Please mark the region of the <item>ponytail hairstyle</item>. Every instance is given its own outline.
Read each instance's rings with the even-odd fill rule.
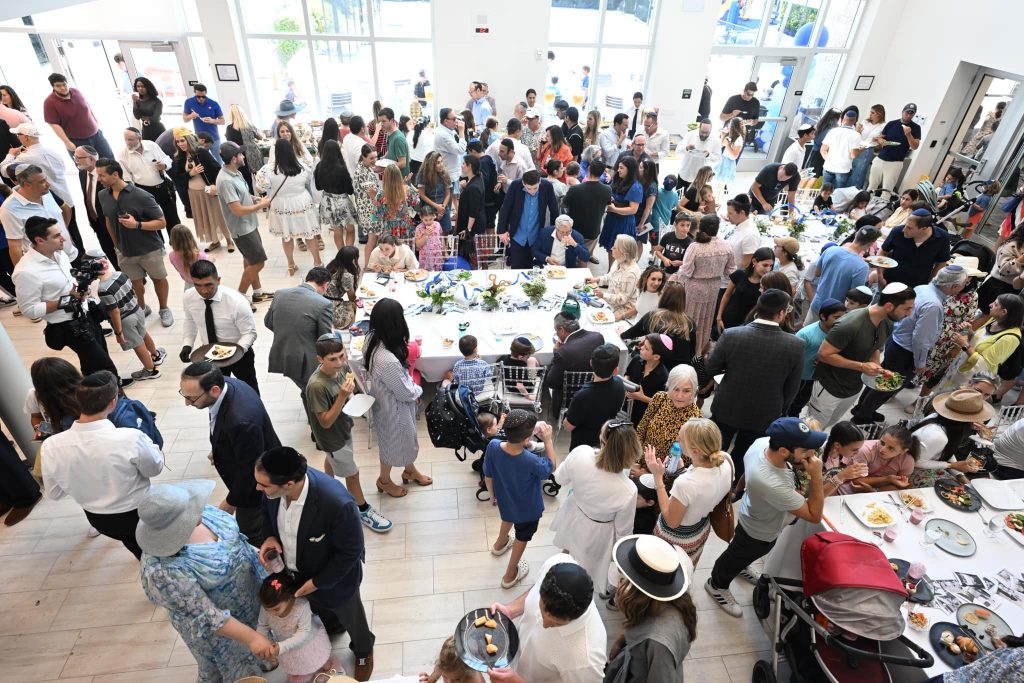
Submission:
[[[832,450],[836,445],[843,446],[858,442],[863,442],[865,439],[863,432],[857,425],[849,421],[839,421],[831,429],[822,451],[823,457],[827,459],[830,455]]]
[[[900,425],[891,425],[881,432],[880,437],[888,435],[896,439],[899,444],[910,453],[915,463],[918,459],[920,454],[920,443],[917,437],[913,436],[911,430],[904,426]],[[920,423],[914,427],[918,428],[922,425]]]
[[[722,449],[722,439],[720,430],[714,422],[706,418],[694,418],[685,422],[680,429],[680,436],[685,442],[688,449],[695,449],[700,453],[699,457],[707,461],[714,467],[719,467],[726,459],[727,455]]]

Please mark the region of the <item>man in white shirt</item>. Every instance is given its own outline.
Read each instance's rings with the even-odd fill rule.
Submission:
[[[501,140],[498,146],[498,160],[496,164],[498,174],[497,179],[496,193],[504,193],[510,183],[521,178],[528,169],[523,165],[523,157],[520,157],[512,139]],[[528,150],[525,158],[529,158]]]
[[[670,137],[668,131],[661,127],[658,122],[658,112],[650,111],[645,114],[644,125],[644,131],[647,136],[647,142],[646,151],[649,157],[655,161],[659,162],[668,156],[670,151]]]
[[[100,370],[107,370],[116,375],[117,371],[107,351],[103,334],[96,322],[88,315],[83,293],[77,291],[77,283],[71,272],[71,263],[65,251],[65,237],[55,219],[37,216],[33,216],[26,221],[25,236],[34,245],[15,266],[12,276],[17,292],[18,305],[24,316],[33,320],[42,319],[47,323],[44,332],[45,343],[51,349],[60,350],[68,346],[77,354],[83,375]],[[131,379],[123,379],[122,386],[130,385]]]
[[[195,286],[184,293],[183,306],[185,319],[182,350],[178,356],[183,363],[188,363],[197,337],[200,346],[211,344],[238,344],[243,352],[240,356],[236,353],[231,364],[221,368],[224,375],[233,376],[245,382],[259,395],[259,389],[254,364],[254,354],[252,348],[257,336],[256,323],[251,304],[238,291],[222,286],[216,266],[211,261],[195,261],[189,272]]]
[[[821,145],[821,153],[824,159],[822,179],[823,184],[830,183],[836,190],[850,186],[849,180],[852,169],[853,161],[861,152],[861,135],[855,129],[857,114],[853,109],[845,111],[841,125],[832,129],[825,135]]]
[[[30,217],[41,216],[54,220],[63,238],[61,249],[69,261],[77,261],[80,252],[73,240],[67,226],[72,211],[69,202],[59,206],[50,191],[50,184],[43,170],[33,163],[18,169],[16,176],[19,184],[12,192],[9,198],[0,205],[0,221],[8,240],[8,249],[12,263],[16,266],[24,254],[32,250],[33,244],[26,231],[26,223]]]
[[[500,172],[500,161],[499,148],[505,140],[510,140],[514,147],[517,158],[524,172],[536,168],[528,146],[521,141],[523,131],[522,126],[518,118],[511,118],[507,124],[506,135],[497,139],[488,146],[485,152],[494,161]],[[517,179],[513,176],[509,181]]]
[[[123,178],[124,182],[133,182],[137,188],[144,190],[154,197],[162,212],[166,221],[166,229],[169,235],[171,228],[179,223],[179,219],[173,185],[163,174],[171,166],[172,161],[155,142],[142,139],[141,133],[137,128],[129,127],[124,133],[125,148],[118,154],[117,159],[124,172]]]
[[[677,183],[685,190],[694,180],[699,169],[703,166],[715,167],[720,159],[721,153],[721,140],[711,138],[712,122],[705,117],[700,123],[697,129],[689,131],[676,147],[676,154],[683,157],[677,177]]]
[[[629,120],[628,114],[620,113],[614,116],[612,125],[601,131],[598,137],[598,143],[602,151],[602,157],[606,164],[610,166],[614,164],[620,153],[628,148],[627,131]]]
[[[750,208],[750,200],[748,195],[741,193],[727,201],[727,220],[736,227],[725,239],[734,249],[736,269],[745,269],[749,264],[753,254],[761,245],[761,237],[753,221],[749,218]]]
[[[508,605],[495,603],[491,609],[518,621],[519,651],[510,668],[492,669],[488,671],[491,681],[518,683],[597,683],[602,681],[606,657],[606,630],[593,599],[593,581],[584,569],[567,553],[557,553],[545,562],[535,585]]]
[[[349,132],[342,141],[342,156],[350,176],[354,178],[359,162],[363,146],[369,144],[364,137],[365,133],[365,122],[361,116],[352,116],[349,121]]]
[[[453,185],[452,191],[453,196],[460,194],[461,190],[458,180],[461,174],[462,159],[466,152],[465,122],[457,116],[455,110],[448,108],[441,108],[439,115],[441,126],[435,129],[434,148],[441,156],[446,169]]]
[[[793,163],[799,168],[803,169],[806,152],[806,144],[813,140],[815,129],[812,124],[804,124],[798,128],[796,137],[791,145],[784,152],[780,163],[784,165],[789,163]]]
[[[632,99],[634,107],[626,112],[629,118],[629,122],[627,135],[630,140],[634,137],[638,130],[642,128],[643,120],[643,94],[639,91],[634,93]]]
[[[10,131],[17,136],[22,146],[18,148],[11,148],[7,156],[0,164],[0,172],[6,177],[8,168],[14,163],[20,167],[25,164],[32,164],[39,167],[46,176],[54,192],[69,205],[73,205],[73,200],[70,189],[66,180],[66,169],[64,156],[53,151],[40,144],[40,134],[35,124],[28,122],[17,126]]]
[[[161,473],[164,467],[164,459],[160,450],[145,433],[137,429],[115,427],[107,418],[116,405],[118,398],[118,384],[115,376],[105,370],[85,376],[75,393],[81,416],[69,429],[47,438],[41,446],[42,469],[46,495],[55,501],[69,495],[82,507],[91,525],[103,535],[121,542],[137,559],[141,558],[141,550],[136,541],[135,532],[139,520],[137,510],[140,501],[150,489],[150,479]]]

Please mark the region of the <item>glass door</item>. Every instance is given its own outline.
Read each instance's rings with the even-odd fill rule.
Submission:
[[[990,149],[989,144],[1004,121],[1002,115],[1018,90],[1020,82],[1016,80],[1000,78],[990,74],[983,74],[978,81],[978,86],[973,96],[965,105],[961,112],[962,121],[944,158],[934,177],[940,181],[951,167],[960,167],[968,177],[983,172],[993,152],[997,154],[1003,150]]]
[[[163,112],[165,116],[182,114],[184,100],[191,95],[191,88],[187,87],[188,81],[196,79],[190,66],[191,62],[183,44],[178,42],[151,42],[119,41],[120,51],[124,59],[130,83],[140,76],[152,81],[163,103]]]
[[[120,132],[131,122],[131,107],[129,95],[123,91],[125,83],[114,57],[119,50],[117,41],[87,38],[64,39],[51,36],[44,36],[52,41],[59,62],[71,86],[81,91],[87,99],[108,141],[115,152],[123,145]]]
[[[739,171],[757,171],[769,160],[777,158],[787,137],[788,128],[787,123],[793,117],[799,97],[793,96],[795,84],[802,81],[802,59],[794,57],[758,57],[754,58],[749,80],[758,86],[756,96],[760,103],[759,121],[755,126],[748,127],[745,147],[737,167]]]

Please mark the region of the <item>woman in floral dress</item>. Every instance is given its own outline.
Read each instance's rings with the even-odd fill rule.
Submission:
[[[140,523],[136,536],[143,551],[141,562],[141,582],[147,597],[154,604],[167,609],[171,623],[188,647],[198,665],[198,683],[226,683],[260,673],[257,652],[262,656],[271,652],[272,644],[255,630],[259,614],[258,591],[265,573],[260,564],[255,550],[240,532],[233,517],[220,509],[205,504],[214,486],[214,481],[203,480],[153,486],[139,507]]]
[[[978,308],[977,278],[968,278],[967,284],[960,293],[946,298],[944,305],[944,316],[939,338],[929,353],[924,372],[920,396],[927,396],[939,385],[953,361],[961,352],[959,338],[965,327],[969,327],[971,319]],[[913,413],[915,401],[906,407],[907,412]]]
[[[375,225],[374,230],[377,235],[389,234],[399,240],[408,240],[412,238],[415,225],[412,219],[418,206],[418,195],[407,186],[397,165],[391,165],[386,168],[383,175],[383,182],[375,198],[374,221]],[[369,241],[366,248],[372,252]]]
[[[695,346],[695,353],[701,355],[710,337],[717,303],[717,297],[723,278],[735,271],[735,254],[731,246],[718,237],[719,219],[714,215],[706,215],[700,219],[698,235],[684,253],[683,266],[669,279],[682,282],[686,291],[686,313],[696,324],[697,330]]]
[[[381,181],[374,169],[377,158],[377,152],[371,145],[365,144],[361,149],[359,160],[352,181],[360,231],[368,235],[367,245],[364,253],[368,256],[372,252],[372,248],[376,243],[377,235],[374,231],[376,227],[374,217],[376,209],[376,197],[381,188]]]

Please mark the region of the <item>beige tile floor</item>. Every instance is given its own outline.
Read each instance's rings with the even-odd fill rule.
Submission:
[[[194,682],[197,669],[188,651],[167,620],[167,613],[150,605],[140,588],[137,563],[120,545],[103,537],[87,538],[87,520],[73,500],[42,501],[27,520],[12,528],[0,527],[0,605],[0,679],[7,683],[58,681],[67,683]],[[396,523],[387,535],[366,534],[367,558],[362,592],[371,626],[377,637],[375,679],[428,670],[442,640],[451,633],[456,620],[469,609],[511,599],[530,586],[541,563],[555,551],[549,524],[560,500],[546,498],[547,512],[525,556],[533,570],[521,586],[505,591],[498,586],[505,559],[495,559],[486,551],[498,528],[496,509],[474,499],[476,477],[467,463],[458,462],[450,452],[432,448],[421,420],[419,468],[435,480],[431,487],[413,487],[405,499],[382,499],[374,490],[376,451],[368,449],[365,422],[355,427],[356,457],[370,502]],[[181,282],[171,272],[171,307],[179,320],[166,330],[154,316],[149,323],[151,335],[170,352],[161,378],[131,386],[127,393],[156,411],[165,442],[167,468],[156,481],[217,477],[208,460],[207,415],[185,405],[177,394],[182,325],[180,320]],[[687,678],[712,683],[740,683],[749,680],[752,663],[768,649],[768,640],[751,612],[738,620],[723,614],[701,588],[724,544],[712,539],[696,572],[692,593],[699,610],[699,635],[685,664]],[[256,347],[262,396],[282,441],[301,450],[318,469],[324,460],[313,448],[295,387],[284,377],[266,374],[266,357],[273,336],[261,324]],[[13,340],[26,366],[48,351],[42,344],[42,326],[16,317],[10,308],[0,310],[0,320]],[[298,284],[299,278],[288,278],[280,244],[268,236],[265,224],[262,229],[270,258],[263,281],[270,290]],[[215,254],[226,285],[237,284],[241,258],[222,250]],[[139,367],[133,353],[117,351],[112,355],[123,374]],[[353,663],[345,635],[335,642],[336,653],[350,672]],[[611,638],[621,631],[620,617],[602,608]],[[740,602],[750,604],[751,587],[734,584]],[[312,264],[308,254],[295,254],[302,272]],[[211,500],[218,501],[226,491],[219,481]],[[282,672],[273,672],[269,680],[284,681]],[[568,439],[561,439],[560,451],[564,456]]]

